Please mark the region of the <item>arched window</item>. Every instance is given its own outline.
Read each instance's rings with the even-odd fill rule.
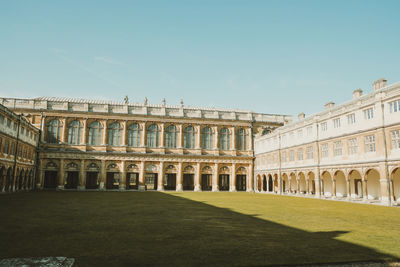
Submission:
[[[140,145],[140,127],[138,123],[134,123],[128,127],[128,146],[137,147],[141,146]]]
[[[188,148],[191,149],[195,148],[195,131],[193,126],[189,125],[184,130],[184,148]]]
[[[165,142],[165,146],[168,148],[176,148],[177,132],[176,127],[173,125],[169,125],[166,129]]]
[[[94,122],[92,122],[89,126],[89,136],[88,140],[90,145],[99,145],[101,144],[102,130],[103,128],[100,122],[96,121]]]
[[[147,129],[147,134],[146,143],[147,147],[154,148],[158,147],[159,145],[159,133],[158,126],[155,124],[151,124]]]
[[[246,150],[247,148],[247,137],[246,130],[242,128],[239,128],[237,131],[236,142],[236,146],[237,150]]]
[[[117,122],[115,122],[111,124],[108,129],[108,145],[113,146],[120,146],[121,144],[121,133],[122,129],[120,124]]]
[[[230,148],[230,134],[228,129],[226,128],[221,128],[219,134],[219,149],[224,150],[229,150]]]
[[[213,136],[212,129],[209,127],[204,127],[201,132],[202,140],[202,149],[212,149],[213,147]]]
[[[46,141],[49,143],[57,143],[61,141],[61,137],[62,127],[61,123],[58,119],[54,119],[50,121],[47,126],[47,132]]]
[[[80,144],[82,143],[81,139],[82,131],[83,128],[81,122],[77,120],[75,120],[69,124],[68,133],[68,143],[71,144]]]

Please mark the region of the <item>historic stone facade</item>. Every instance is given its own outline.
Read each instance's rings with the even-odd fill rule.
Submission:
[[[179,106],[167,106],[164,100],[161,105],[149,105],[146,98],[144,103],[129,103],[127,99],[121,103],[102,101],[90,101],[78,99],[50,98],[22,99],[0,98],[0,102],[18,114],[28,114],[30,122],[42,131],[41,138],[39,172],[37,183],[37,188],[68,190],[149,190],[240,191],[253,191],[253,184],[254,136],[270,131],[285,124],[291,120],[291,116],[262,114],[246,111],[185,107],[182,102]]]
[[[381,79],[373,83],[373,92],[362,96],[362,90],[358,89],[353,92],[353,100],[341,105],[336,106],[331,102],[325,105],[325,110],[312,116],[305,118],[304,114],[300,114],[298,120],[279,128],[267,135],[256,138],[255,143],[255,173],[256,191],[305,195],[328,198],[336,198],[348,200],[362,200],[366,202],[376,202],[388,204],[400,202],[400,139],[399,135],[400,127],[400,82],[388,86],[385,79]]]
[[[0,104],[0,192],[9,192],[21,190],[29,190],[34,188],[34,183],[36,160],[37,146],[39,138],[39,130],[31,125],[26,119],[25,117],[17,115],[7,108]]]

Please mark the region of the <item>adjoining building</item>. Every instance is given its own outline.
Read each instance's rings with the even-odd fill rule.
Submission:
[[[289,194],[310,195],[327,198],[335,198],[351,200],[361,200],[369,202],[391,203],[400,200],[400,82],[387,86],[385,78],[373,82],[373,92],[362,96],[362,90],[358,89],[353,92],[353,100],[337,106],[332,102],[327,103],[322,112],[306,118],[303,113],[299,114],[298,120],[277,129],[269,134],[255,138],[255,180],[257,192],[268,192]]]
[[[41,130],[39,171],[36,187],[47,189],[72,190],[156,190],[231,191],[253,191],[254,137],[273,130],[291,121],[291,116],[256,113],[249,111],[222,109],[185,107],[182,100],[180,106],[167,106],[164,99],[161,105],[149,105],[146,100],[142,103],[115,102],[60,98],[43,97],[34,99],[0,98],[0,102],[18,114],[26,114],[33,125]]]
[[[20,190],[30,190],[34,188],[35,184],[34,178],[35,178],[36,169],[37,149],[39,138],[39,130],[30,124],[28,120],[24,117],[16,114],[4,106],[0,104],[0,192],[10,192]]]

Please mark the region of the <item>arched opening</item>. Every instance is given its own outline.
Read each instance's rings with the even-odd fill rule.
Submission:
[[[12,189],[11,178],[12,180],[12,169],[13,168],[9,167],[6,174],[5,185],[5,190],[6,192],[10,192]]]
[[[336,196],[339,197],[346,197],[347,195],[347,187],[345,175],[342,171],[336,171],[336,174],[335,172],[334,177],[336,181]]]
[[[360,173],[356,170],[351,170],[349,174],[350,186],[350,194],[352,198],[361,198],[363,197],[362,182],[362,178]]]
[[[33,181],[34,183],[33,178],[33,171],[31,170],[29,174],[28,183],[28,189],[31,190],[34,188]]]
[[[44,176],[44,188],[47,189],[56,189],[57,185],[58,173],[57,171],[45,171]]]
[[[269,175],[268,182],[268,192],[273,192],[274,185],[272,177],[272,175]]]
[[[273,187],[273,189],[277,194],[279,191],[278,175],[276,174],[274,174]]]
[[[284,193],[288,193],[289,191],[289,181],[288,177],[286,173],[285,172],[282,176],[282,192]]]
[[[290,188],[289,189],[290,193],[297,193],[297,182],[295,173],[291,173],[290,176],[290,180],[289,184]]]
[[[391,177],[393,192],[391,193],[394,197],[394,200],[398,202],[399,202],[400,198],[400,168],[395,168],[397,169],[393,170]]]
[[[303,172],[301,172],[298,174],[299,178],[299,187],[300,193],[305,194],[307,193],[306,180],[305,176]]]
[[[0,170],[0,192],[3,192],[5,183],[5,167],[1,167]]]
[[[25,175],[24,170],[21,170],[19,173],[17,183],[16,182],[18,190],[22,190],[23,186],[23,182]]]
[[[261,178],[259,174],[257,177],[257,191],[260,192],[261,192],[262,186]]]
[[[308,190],[309,194],[315,194],[316,192],[315,178],[315,174],[313,172],[309,172],[307,176],[308,176]]]
[[[321,188],[321,195],[323,195],[327,197],[329,197],[333,196],[333,189],[332,182],[332,178],[329,172],[326,171],[322,173]]]
[[[267,190],[267,179],[265,175],[263,175],[263,187],[262,189],[265,193]]]
[[[381,199],[380,180],[380,176],[378,171],[374,169],[371,169],[366,172],[367,193],[367,198],[371,200],[379,200]]]

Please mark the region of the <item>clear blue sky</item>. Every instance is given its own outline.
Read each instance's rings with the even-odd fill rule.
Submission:
[[[370,1],[366,0],[326,1],[230,1],[226,0],[182,1],[70,1],[37,1],[1,0],[0,5],[0,95],[10,97],[59,96],[98,99],[122,100],[128,94],[131,102],[142,102],[145,96],[153,103],[160,103],[165,96],[168,104],[178,104],[182,97],[186,105],[223,107],[253,110],[257,112],[297,115],[300,111],[309,114],[319,112],[327,101],[341,103],[350,99],[353,90],[360,87],[366,92],[371,92],[373,80],[385,77],[391,83],[400,81],[400,1]]]

